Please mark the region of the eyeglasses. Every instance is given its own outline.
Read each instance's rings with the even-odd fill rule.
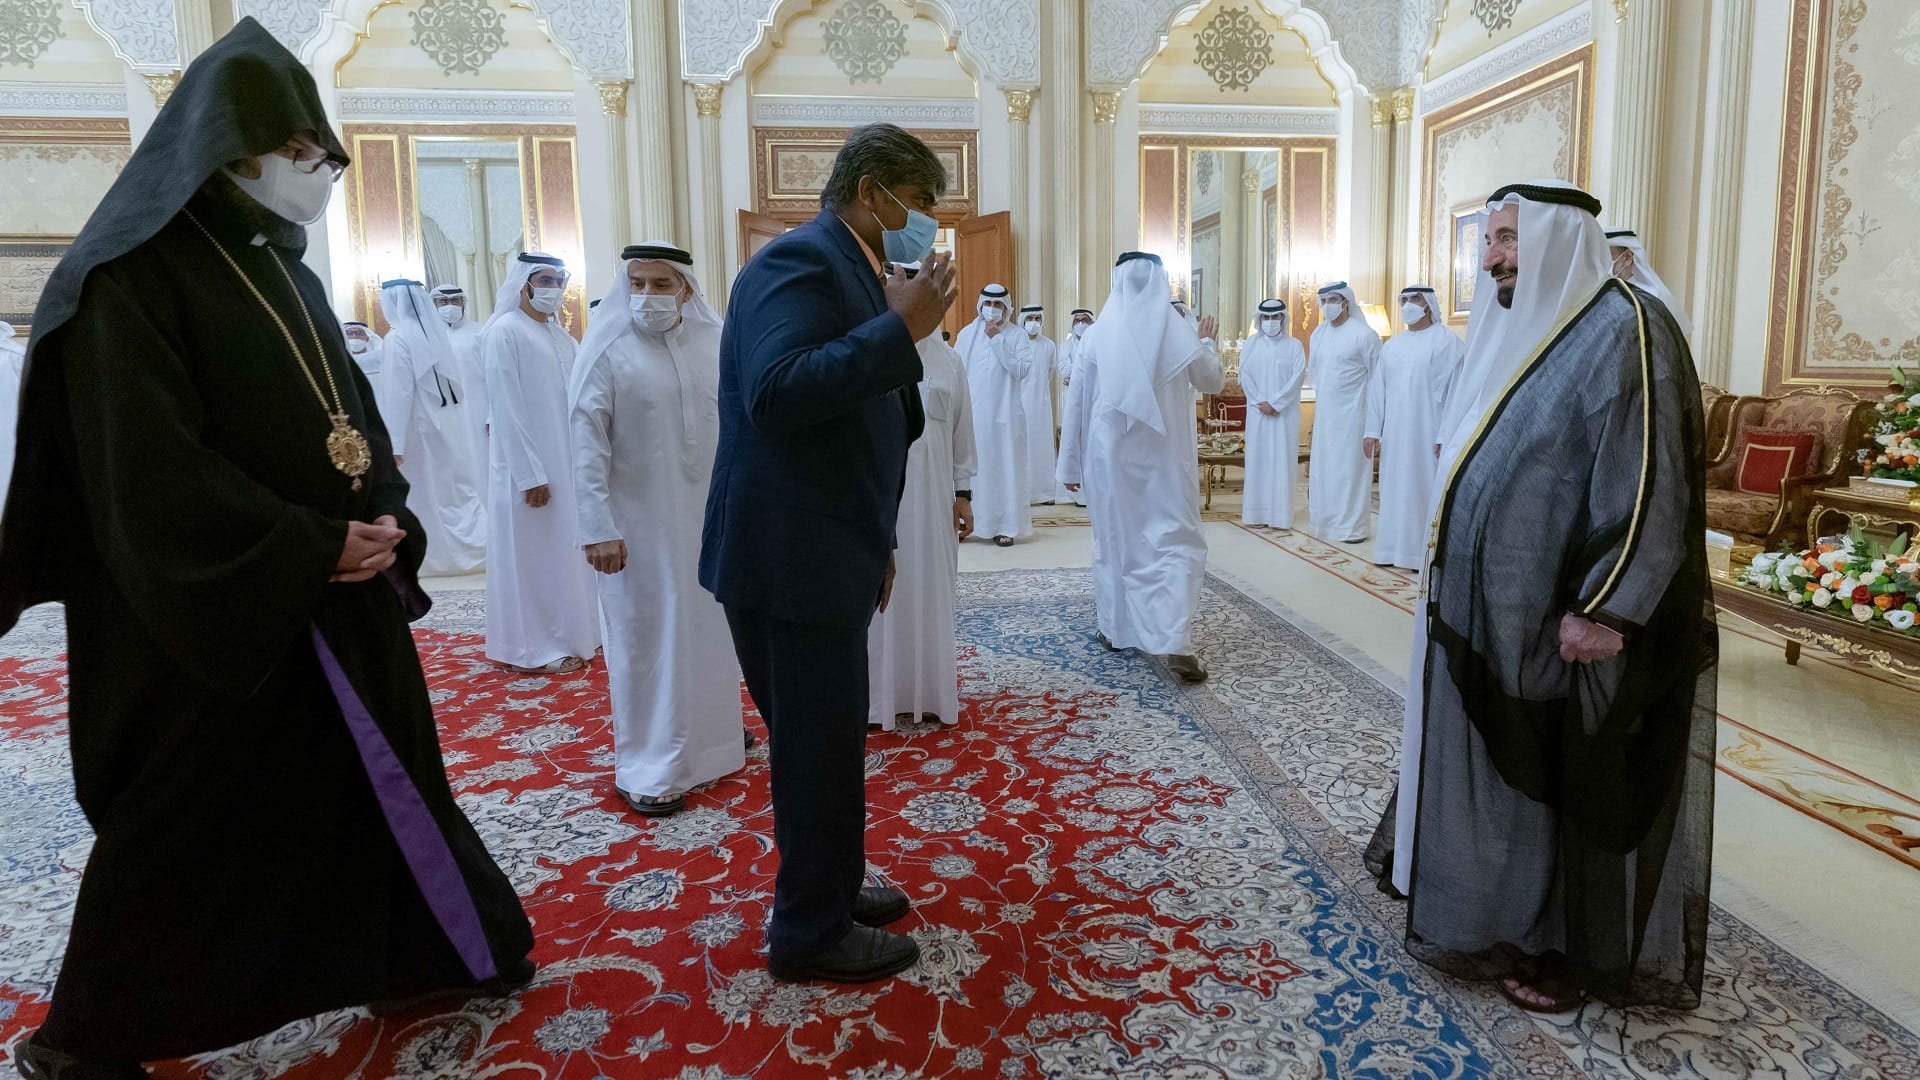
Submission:
[[[331,182],[338,182],[344,172],[344,166],[325,156],[321,156],[310,160],[294,159],[294,167],[297,172],[310,175],[319,172],[323,167],[329,170],[329,177]]]

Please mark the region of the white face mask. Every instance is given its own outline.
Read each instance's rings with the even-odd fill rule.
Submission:
[[[1037,337],[1041,330],[1041,322],[1037,320],[1029,320],[1023,326],[1028,337]]]
[[[679,298],[666,294],[630,294],[629,299],[630,312],[635,322],[648,331],[662,333],[672,329],[681,319]]]
[[[1070,332],[1076,338],[1081,337],[1087,328],[1089,324],[1082,322],[1076,322],[1072,324]]]
[[[261,172],[258,178],[246,178],[228,169],[226,174],[246,194],[275,214],[289,221],[303,226],[313,224],[324,214],[334,186],[332,169],[322,162],[312,173],[280,154],[270,153],[257,158]]]
[[[1321,303],[1321,309],[1326,320],[1330,322],[1339,318],[1345,305],[1338,301],[1326,301]]]
[[[552,314],[557,311],[564,293],[564,288],[536,288],[532,289],[530,304],[536,310],[546,314]]]
[[[983,317],[990,323],[997,324],[1003,321],[1005,314],[1003,310],[997,306],[988,306],[983,309]]]
[[[369,341],[352,338],[347,338],[347,346],[350,352],[355,355],[360,355],[366,353],[369,347]]]
[[[1409,327],[1413,326],[1426,317],[1427,312],[1424,307],[1416,303],[1409,302],[1403,304],[1401,309],[1404,320]]]
[[[1262,334],[1269,338],[1276,338],[1284,333],[1284,322],[1280,320],[1268,319],[1261,321],[1260,328]]]
[[[448,304],[437,307],[436,311],[440,319],[450,327],[458,324],[462,319],[464,312],[460,306]]]

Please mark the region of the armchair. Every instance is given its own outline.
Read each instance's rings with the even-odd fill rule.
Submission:
[[[1709,527],[1751,544],[1770,548],[1787,541],[1799,544],[1807,539],[1794,532],[1805,521],[1809,496],[1817,490],[1844,482],[1872,415],[1872,406],[1844,390],[1824,387],[1798,390],[1776,397],[1742,396],[1725,405],[1726,431],[1706,470],[1706,514]],[[1740,490],[1739,479],[1746,436],[1762,430],[1804,432],[1818,436],[1811,460],[1804,469],[1781,476],[1777,492],[1760,493]],[[1707,449],[1714,452],[1710,411]]]

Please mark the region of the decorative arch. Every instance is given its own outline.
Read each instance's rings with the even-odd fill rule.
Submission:
[[[90,26],[111,47],[118,58],[139,75],[152,76],[178,72],[184,67],[176,21],[175,0],[73,0]]]
[[[629,31],[631,14],[627,0],[526,0],[525,6],[533,12],[539,26],[571,65],[595,81],[624,81],[633,78],[634,69]],[[306,64],[328,70],[350,54],[376,11],[401,0],[234,0],[235,14],[253,16]],[[170,4],[173,0],[140,0]]]
[[[1034,89],[1040,85],[1037,0],[915,0],[909,6],[913,15],[927,18],[937,24],[968,75],[1010,88]],[[681,17],[682,77],[695,82],[724,83],[757,66],[779,43],[786,27],[797,16],[810,12],[825,0],[687,0]]]
[[[1173,28],[1193,19],[1210,0],[1092,0],[1088,48],[1088,85],[1099,90],[1123,90],[1142,76],[1167,45]],[[1319,73],[1340,97],[1354,91],[1367,92],[1351,64],[1346,60],[1325,19],[1296,0],[1252,0],[1303,39]]]

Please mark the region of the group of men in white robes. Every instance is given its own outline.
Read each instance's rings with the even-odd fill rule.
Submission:
[[[471,431],[464,412],[464,374],[445,323],[436,315],[422,283],[404,278],[382,282],[381,304],[389,329],[384,339],[377,395],[396,461],[409,484],[408,506],[428,530],[428,547],[421,571],[431,574],[465,574],[483,569],[486,549],[486,518]]]
[[[576,510],[568,413],[568,387],[577,349],[557,317],[569,277],[562,260],[540,253],[522,253],[511,265],[481,339],[489,411],[487,503],[488,530],[486,656],[522,673],[561,674],[581,670],[600,644],[594,585],[576,539]]]
[[[1011,330],[1006,323],[1012,310],[1008,290],[1001,284],[990,284],[981,291],[976,306],[978,317],[962,329],[953,347],[966,367],[974,426],[977,463],[973,502],[976,532],[1004,548],[1032,535],[1031,512],[1033,485],[1025,384],[1039,350],[1019,331]]]
[[[10,484],[15,454],[15,437],[25,353],[25,342],[17,338],[17,332],[11,324],[0,321],[0,506],[4,505],[6,493]]]
[[[1379,465],[1379,512],[1375,530],[1374,563],[1419,571],[1425,550],[1440,439],[1439,426],[1441,408],[1460,369],[1465,347],[1461,339],[1440,323],[1434,291],[1423,284],[1402,289],[1399,298],[1406,330],[1384,342],[1366,393],[1365,453]]]
[[[743,732],[739,673],[723,608],[697,581],[704,511],[718,443],[719,349],[723,322],[701,294],[690,253],[662,241],[625,247],[612,282],[581,343],[567,389],[576,516],[568,523],[576,544],[566,566],[592,570],[609,682],[617,790],[637,813],[660,817],[683,809],[687,791],[741,769],[753,737]]]
[[[958,544],[974,531],[973,484],[976,466],[975,428],[970,399],[968,371],[959,354],[935,333],[917,342],[924,375],[917,388],[926,420],[923,434],[910,446],[897,522],[896,572],[888,606],[874,616],[869,632],[869,722],[891,732],[900,719],[956,725],[959,717],[956,623]],[[915,276],[918,266],[902,266],[895,271]]]
[[[1075,308],[1070,314],[1069,335],[1060,342],[1057,362],[1060,381],[1059,399],[1062,415],[1073,377],[1079,366],[1079,356],[1086,331],[1094,324],[1095,312],[1085,308]],[[1085,490],[1071,491],[1057,481],[1057,452],[1055,456],[1056,468],[1054,500],[1058,503],[1072,503],[1081,507],[1086,507]]]
[[[1322,286],[1317,293],[1323,316],[1309,340],[1310,380],[1315,392],[1315,407],[1310,449],[1308,507],[1311,533],[1325,540],[1355,544],[1369,537],[1372,465],[1363,448],[1368,390],[1381,346],[1380,338],[1363,317],[1352,289],[1342,280]]]
[[[1226,380],[1221,359],[1211,343],[1216,328],[1210,316],[1190,325],[1167,301],[1170,281],[1158,255],[1129,251],[1116,260],[1108,302],[1082,340],[1063,415],[1058,480],[1071,490],[1086,489],[1093,536],[1093,579],[1097,618],[1097,641],[1109,650],[1130,648],[1165,657],[1170,669],[1185,682],[1205,680],[1207,672],[1193,652],[1191,629],[1203,584],[1207,549],[1199,514],[1193,394],[1220,392]]]
[[[1300,433],[1301,393],[1308,362],[1303,346],[1290,332],[1290,318],[1284,301],[1270,297],[1258,306],[1256,334],[1241,346],[1239,378],[1246,405],[1242,521],[1250,526],[1292,529]]]

